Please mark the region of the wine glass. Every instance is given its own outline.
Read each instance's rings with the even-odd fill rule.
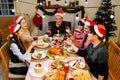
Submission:
[[[69,26],[66,26],[65,30],[67,33],[71,33]]]

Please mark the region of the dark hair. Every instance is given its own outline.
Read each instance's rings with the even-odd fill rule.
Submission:
[[[14,39],[15,43],[17,44],[20,49],[21,52],[24,53],[25,53],[25,48],[21,40],[17,38],[16,34],[15,33],[19,31],[21,28],[21,26],[14,34],[13,32],[13,37],[10,39]]]
[[[24,18],[23,18],[17,23],[20,24],[23,19],[26,19]]]
[[[78,25],[84,26],[84,23],[80,20],[79,22],[78,20]]]
[[[96,33],[94,29],[94,26],[90,26],[89,29],[90,29],[90,33],[93,33],[91,34],[96,35],[98,36],[99,41],[100,39],[102,42],[104,38],[102,37],[103,38],[99,37]]]

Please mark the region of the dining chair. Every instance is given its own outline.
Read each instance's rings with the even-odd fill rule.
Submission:
[[[111,39],[108,45],[108,50],[109,54],[108,65],[109,69],[108,80],[119,80],[120,78],[120,49],[118,45],[112,40]]]
[[[0,54],[4,68],[4,69],[6,76],[6,80],[25,80],[25,75],[18,75],[10,73],[9,70],[8,63],[9,65],[10,56],[9,49],[10,39],[8,37],[7,41],[8,42],[6,42],[1,46],[0,50]]]

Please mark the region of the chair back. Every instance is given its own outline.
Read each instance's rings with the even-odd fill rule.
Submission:
[[[1,46],[0,51],[0,55],[4,66],[5,74],[6,72],[6,77],[8,77],[9,69],[8,65],[9,63],[10,55],[8,54],[9,52],[9,46],[8,42],[6,42]]]
[[[109,58],[108,62],[109,70],[109,74],[112,79],[113,80],[119,80],[120,78],[120,49],[116,43],[112,40],[111,39],[108,45]],[[111,80],[110,78],[109,80]]]
[[[9,48],[10,44],[10,38],[9,35],[7,38],[7,42],[6,42],[1,46],[0,51],[0,55],[2,60],[3,66],[4,64],[4,68],[6,75],[6,80],[25,80],[25,75],[19,75],[13,74],[9,72],[9,62],[11,55],[9,51],[10,47]]]

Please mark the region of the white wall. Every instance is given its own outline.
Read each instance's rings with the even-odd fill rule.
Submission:
[[[23,15],[23,16],[27,14],[27,17],[29,14],[30,18],[30,21],[28,17],[29,22],[28,20],[28,22],[30,27],[30,32],[31,30],[32,35],[43,35],[48,28],[48,23],[49,21],[53,21],[54,20],[54,16],[46,16],[43,20],[43,30],[41,31],[33,24],[32,19],[35,14],[35,10],[36,12],[35,7],[37,5],[34,5],[38,3],[35,3],[38,1],[36,0],[19,0],[21,1],[25,1],[23,2],[16,2],[15,0],[15,5],[16,15]],[[120,6],[116,6],[118,7],[115,7],[115,16],[117,17],[115,17],[117,28],[118,26],[118,30],[116,31],[117,37],[111,38],[114,39],[116,41],[120,41],[119,37],[120,35],[119,36],[120,32],[120,27],[119,29],[120,23],[119,24],[120,19],[119,16],[120,16],[119,12],[120,10]],[[88,0],[88,4],[84,4],[86,3],[84,1],[86,0],[79,0],[79,4],[84,6],[85,7],[96,7],[100,6],[101,0]],[[77,14],[70,14],[66,13],[65,17],[64,15],[64,20],[72,22],[72,27],[75,27],[73,26],[77,27],[76,25],[77,21],[75,19],[75,15]],[[86,11],[85,15],[87,15],[90,19],[94,19],[95,18],[95,14],[98,8],[85,8],[85,13]],[[53,0],[51,0],[51,4],[55,4],[64,5],[64,1],[66,0],[57,1]],[[120,1],[118,0],[111,0],[113,5],[120,5]],[[38,12],[41,16],[43,14],[42,11],[38,10]],[[50,11],[54,11],[52,10],[46,9],[46,10]],[[80,17],[81,15],[80,16],[81,12],[78,12],[79,14]],[[28,3],[23,3],[26,2]],[[49,0],[45,0],[47,1]]]

